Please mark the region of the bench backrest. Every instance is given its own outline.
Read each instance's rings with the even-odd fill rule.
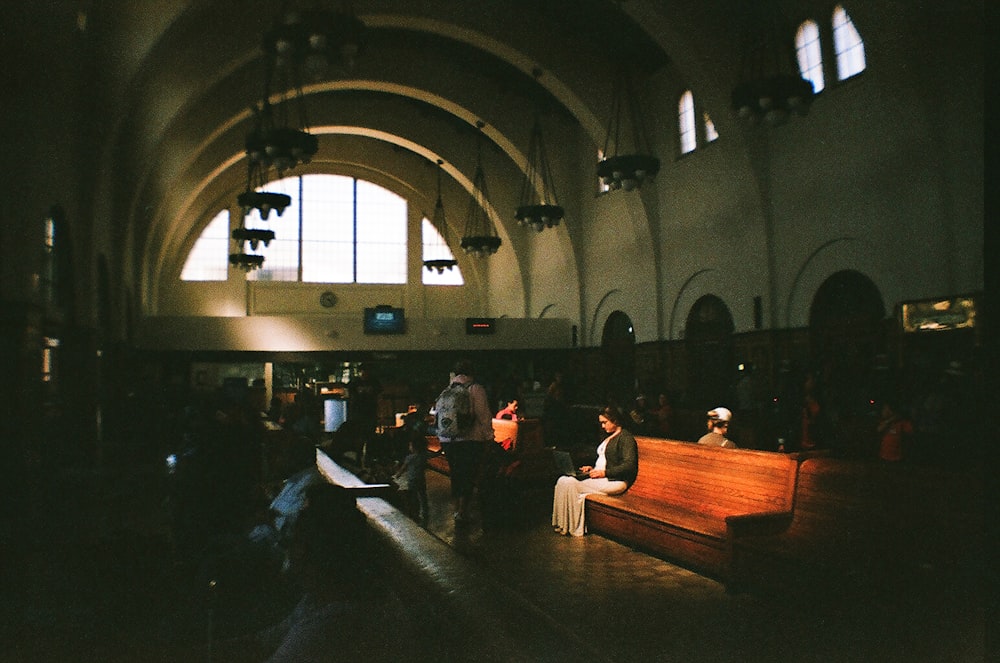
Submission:
[[[639,475],[627,495],[648,498],[721,516],[791,510],[795,484],[796,462],[784,454],[760,451],[711,447],[685,442],[638,436],[639,460]]]
[[[492,421],[492,426],[494,433],[494,441],[501,444],[505,441],[509,441],[509,445],[512,449],[517,446],[519,429],[518,422],[512,420],[498,419],[494,418]]]
[[[983,530],[983,489],[981,472],[955,472],[934,468],[887,464],[874,461],[816,457],[804,460],[800,465],[792,528],[797,536],[837,537],[846,541],[862,541],[869,543],[879,541],[922,540],[924,545],[932,545],[935,540],[955,551]]]

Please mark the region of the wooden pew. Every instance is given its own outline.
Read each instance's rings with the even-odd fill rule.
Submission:
[[[538,607],[421,527],[385,500],[364,494],[368,485],[318,451],[317,460],[327,480],[358,491],[358,507],[372,527],[378,543],[378,562],[388,584],[409,613],[420,617],[423,628],[415,636],[411,660],[506,662],[522,661],[561,663],[577,655],[583,645],[575,632],[553,619]],[[588,660],[607,662],[611,658],[600,650],[587,653]],[[387,624],[385,637],[398,637],[393,624]]]
[[[773,519],[768,529],[755,522],[756,530],[734,538],[733,580],[736,588],[834,589],[835,593],[907,588],[920,581],[926,585],[979,582],[985,571],[982,473],[953,471],[830,457],[805,458],[800,464],[792,518]]]
[[[699,446],[693,443],[638,436],[639,468],[637,480],[622,496],[587,495],[586,516],[588,530],[604,534],[628,544],[663,556],[724,580],[729,576],[732,534],[727,521],[731,518],[763,515],[790,518],[795,484],[796,462],[787,455],[769,452]],[[746,523],[741,531],[754,531],[754,524]]]

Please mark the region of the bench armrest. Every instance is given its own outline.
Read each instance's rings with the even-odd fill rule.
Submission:
[[[791,510],[738,515],[730,515],[725,518],[728,532],[731,538],[737,538],[742,536],[776,534],[786,530],[791,523],[792,515]]]

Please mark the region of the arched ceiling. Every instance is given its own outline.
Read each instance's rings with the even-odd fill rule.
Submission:
[[[450,210],[451,237],[458,237],[475,167],[477,120],[484,120],[484,163],[499,232],[516,257],[529,241],[513,219],[533,112],[540,109],[547,134],[546,140],[559,184],[571,183],[591,163],[577,164],[579,153],[595,153],[602,143],[616,62],[628,61],[642,76],[674,66],[676,49],[690,68],[686,75],[701,80],[715,66],[710,58],[699,58],[700,39],[726,30],[725,8],[688,0],[671,3],[600,0],[500,0],[476,3],[364,0],[350,3],[368,28],[367,45],[353,74],[335,71],[304,89],[311,128],[320,138],[320,151],[310,168],[349,174],[377,173],[418,199],[432,195],[433,172],[427,167],[440,157],[446,164],[445,207]],[[82,7],[99,54],[111,131],[102,172],[111,174],[100,186],[110,193],[113,219],[127,219],[124,238],[134,256],[134,275],[147,291],[161,274],[176,273],[184,254],[208,217],[246,186],[243,140],[250,129],[250,107],[259,101],[264,81],[259,41],[278,14],[278,3],[259,1],[159,0],[138,5],[118,0]],[[575,240],[572,222],[557,228],[571,248]],[[340,10],[341,2],[290,3],[293,8],[320,5]],[[728,80],[711,93],[722,100]],[[642,25],[656,25],[655,38]],[[692,26],[710,25],[699,34]]]

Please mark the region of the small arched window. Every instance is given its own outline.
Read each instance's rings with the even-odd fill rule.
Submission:
[[[685,154],[691,152],[697,147],[696,120],[694,105],[693,95],[690,90],[686,90],[680,97],[678,104],[678,116],[680,153]]]
[[[838,79],[844,80],[860,73],[866,68],[866,58],[863,40],[850,17],[842,5],[836,5],[833,14],[833,33],[834,49],[836,56]]]
[[[800,25],[796,33],[795,39],[796,53],[801,76],[812,83],[814,93],[818,93],[823,90],[825,85],[822,58],[821,45],[818,26],[813,20],[807,20]]]
[[[719,135],[714,123],[707,112],[703,112],[703,122],[706,142],[712,142],[718,139]]]

